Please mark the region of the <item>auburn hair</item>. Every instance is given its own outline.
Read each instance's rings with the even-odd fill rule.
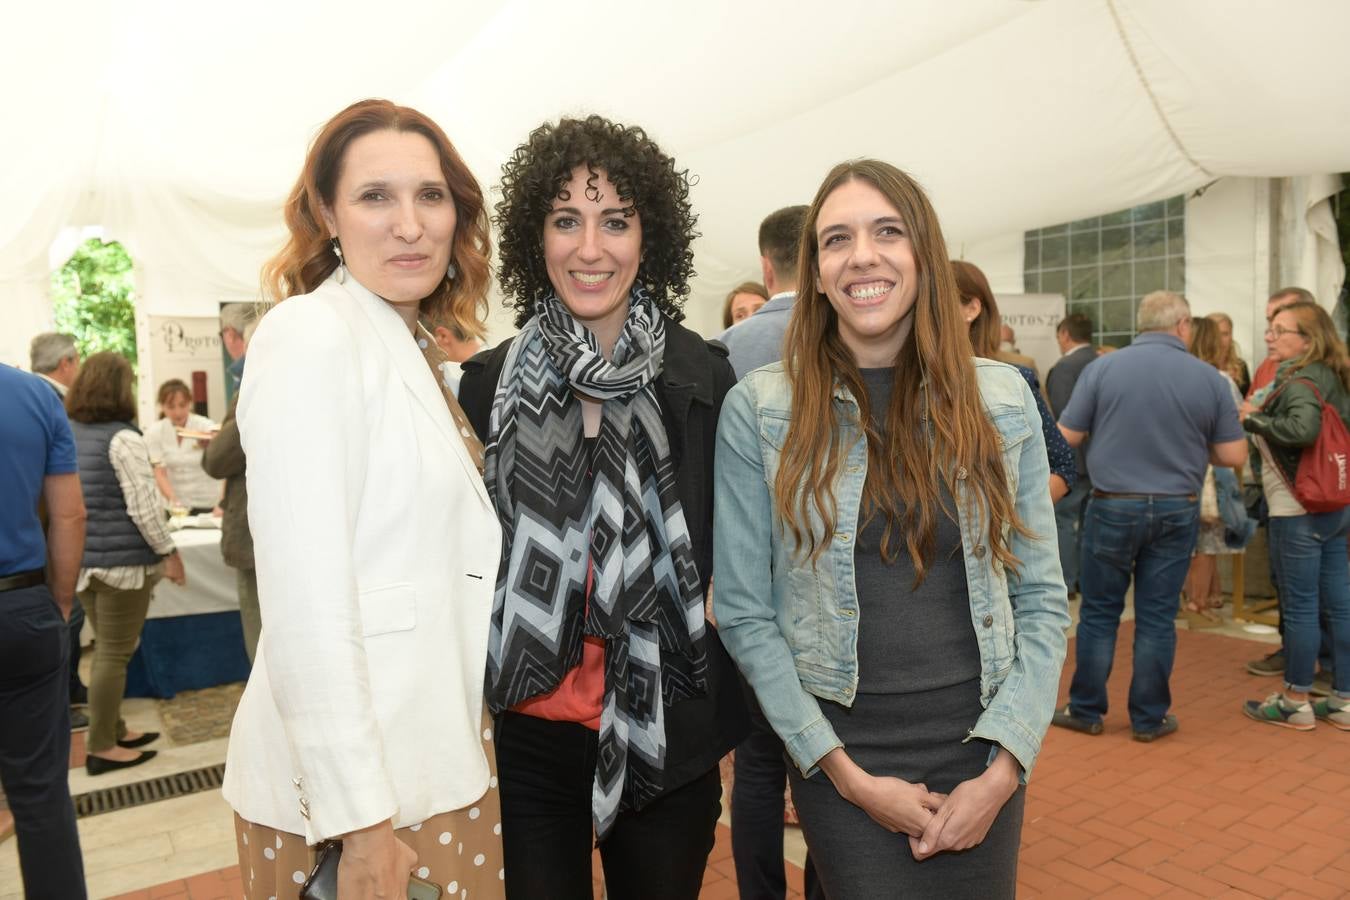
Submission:
[[[364,135],[383,130],[421,134],[434,146],[455,207],[456,225],[450,256],[458,272],[453,279],[443,278],[434,292],[420,302],[420,313],[442,324],[452,323],[468,334],[483,335],[487,306],[486,296],[490,280],[488,220],[481,187],[441,128],[422,112],[381,99],[366,99],[350,105],[327,122],[311,144],[300,175],[285,204],[284,219],[290,235],[282,251],[266,263],[262,271],[263,295],[274,302],[315,290],[337,268],[338,260],[333,252],[323,214],[324,207],[332,208],[348,146]]]
[[[1350,361],[1347,357],[1347,348],[1339,337],[1329,314],[1320,305],[1311,302],[1299,301],[1280,308],[1272,319],[1286,313],[1292,314],[1298,324],[1300,333],[1309,340],[1309,349],[1290,364],[1288,372],[1283,374],[1282,381],[1296,376],[1297,371],[1315,362],[1320,362],[1332,371],[1346,388],[1350,390]]]
[[[784,342],[784,363],[792,394],[791,415],[775,481],[774,509],[798,551],[816,561],[833,539],[838,522],[834,484],[850,448],[843,441],[844,425],[858,426],[866,438],[868,465],[860,517],[885,516],[882,557],[891,562],[902,544],[914,563],[917,585],[926,575],[926,563],[935,552],[938,513],[956,514],[945,506],[938,485],[945,483],[956,498],[958,480],[965,482],[968,511],[984,511],[988,546],[994,557],[1012,570],[1020,564],[1009,547],[1008,530],[1029,534],[1019,520],[1005,475],[998,435],[983,406],[958,291],[937,216],[921,187],[908,175],[890,164],[865,158],[839,164],[825,177],[808,211],[801,238],[795,308]],[[823,204],[838,187],[857,180],[876,188],[897,211],[907,232],[916,262],[917,296],[912,312],[913,323],[896,359],[891,396],[882,431],[874,427],[868,398],[855,358],[839,333],[837,314],[819,284],[817,225]],[[841,385],[856,399],[858,421],[833,397]],[[812,511],[823,523],[822,533],[811,528]]]

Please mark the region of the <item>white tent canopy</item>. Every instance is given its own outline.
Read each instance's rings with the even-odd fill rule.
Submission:
[[[698,180],[693,193],[701,229],[690,321],[713,334],[721,297],[731,285],[758,272],[755,233],[763,214],[808,199],[826,170],[841,159],[871,155],[914,172],[932,194],[954,254],[980,240],[1176,195],[1226,176],[1279,177],[1350,170],[1350,85],[1344,53],[1350,6],[1341,0],[960,0],[898,0],[812,4],[764,0],[647,4],[623,0],[418,2],[393,7],[350,0],[240,0],[223,6],[138,0],[91,2],[32,4],[7,12],[7,49],[0,62],[8,126],[0,157],[0,307],[5,325],[0,360],[24,362],[27,337],[50,326],[47,249],[63,226],[100,224],[136,258],[142,312],[213,316],[220,302],[256,298],[259,265],[282,242],[279,205],[294,180],[308,142],[324,119],[355,99],[380,95],[421,109],[441,123],[486,187],[495,185],[501,162],[537,123],[561,115],[594,111],[643,126]]]

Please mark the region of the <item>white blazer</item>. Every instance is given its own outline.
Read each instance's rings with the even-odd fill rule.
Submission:
[[[249,519],[254,543],[263,627],[256,660],[232,727],[223,795],[244,820],[303,835],[312,843],[390,818],[400,828],[473,803],[488,787],[489,771],[479,732],[489,622],[501,543],[497,516],[430,369],[400,315],[349,276],[343,285],[330,278],[311,294],[288,299],[265,315],[250,344],[237,417],[248,465]]]

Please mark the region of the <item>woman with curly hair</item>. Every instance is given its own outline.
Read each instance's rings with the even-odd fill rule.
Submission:
[[[453,396],[440,381],[438,356],[419,318],[479,329],[489,275],[486,209],[479,185],[440,127],[421,112],[383,100],[364,100],[339,112],[319,130],[283,210],[290,241],[264,268],[264,285],[277,303],[262,319],[250,342],[235,416],[247,461],[248,505],[263,625],[254,664],[231,729],[223,796],[233,809],[246,900],[296,900],[320,841],[341,840],[336,886],[339,898],[407,897],[412,876],[434,883],[447,896],[502,897],[500,817],[482,685],[492,596],[486,560],[495,558],[500,543],[497,523],[481,477],[482,451]]]
[[[692,270],[694,227],[686,175],[641,129],[592,116],[539,126],[505,163],[498,214],[501,282],[522,329],[515,339],[465,363],[459,398],[487,448],[486,478],[504,534],[489,644],[487,699],[496,716],[507,893],[513,898],[590,898],[592,829],[601,854],[609,898],[697,898],[720,809],[719,761],[744,735],[746,715],[737,680],[703,605],[711,570],[712,452],[721,399],[736,379],[724,353],[678,323]]]
[[[794,801],[824,894],[837,900],[903,897],[1013,898],[1026,781],[1051,720],[1070,618],[1059,562],[1041,417],[1028,383],[1007,365],[971,356],[960,296],[936,214],[919,185],[895,167],[873,159],[840,163],[825,177],[806,216],[798,265],[797,300],[781,361],[749,373],[727,396],[716,448],[715,609],[728,647],[786,748]]]

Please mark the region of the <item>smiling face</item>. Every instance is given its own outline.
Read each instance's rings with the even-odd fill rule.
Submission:
[[[767,302],[764,298],[752,293],[739,293],[733,299],[731,305],[731,316],[733,325],[749,317]]]
[[[1282,362],[1298,358],[1308,351],[1311,344],[1310,339],[1300,331],[1299,321],[1293,313],[1286,311],[1277,313],[1265,333],[1265,339],[1270,356]]]
[[[369,133],[352,141],[345,152],[331,207],[325,205],[323,212],[331,236],[338,238],[346,267],[359,283],[397,307],[413,305],[432,294],[446,275],[456,223],[455,207],[434,145],[423,134],[385,129]]]
[[[898,211],[882,193],[866,181],[855,179],[844,183],[832,191],[821,206],[816,226],[817,256],[816,290],[825,294],[836,313],[840,336],[862,368],[892,366],[912,325],[912,315],[918,291],[917,265],[907,229]]]
[[[613,346],[628,314],[629,291],[635,281],[642,254],[642,231],[640,214],[630,208],[625,216],[625,204],[605,172],[599,171],[592,177],[584,165],[576,167],[544,220],[543,251],[548,276],[557,294],[570,313],[597,336],[602,345]]]

